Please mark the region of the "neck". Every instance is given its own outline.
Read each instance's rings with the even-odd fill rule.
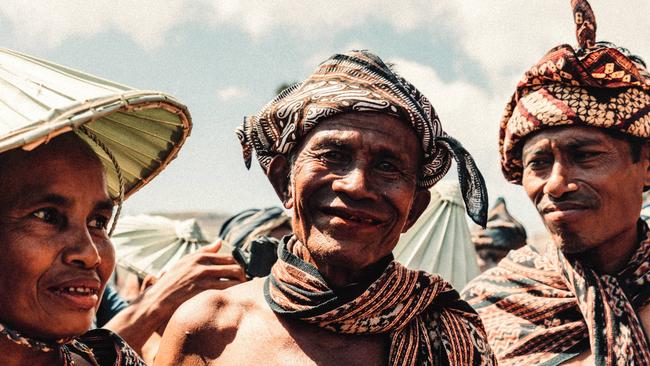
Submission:
[[[637,223],[632,227],[614,236],[601,243],[591,250],[581,255],[588,261],[592,268],[600,272],[608,274],[615,274],[624,269],[632,256],[639,247],[640,241],[644,239],[640,236],[645,233],[645,229]]]
[[[55,350],[49,352],[45,352],[31,348],[27,346],[15,343],[4,337],[0,337],[0,365],[8,366],[31,365],[39,366],[40,365],[58,365],[62,364],[62,360],[59,351]]]
[[[333,290],[344,289],[352,286],[359,285],[367,287],[378,278],[383,272],[392,259],[390,256],[383,258],[377,262],[362,268],[350,269],[352,268],[327,263],[318,260],[312,256],[304,245],[299,240],[295,240],[289,245],[288,250],[298,256],[304,261],[311,264],[316,267],[327,283]]]

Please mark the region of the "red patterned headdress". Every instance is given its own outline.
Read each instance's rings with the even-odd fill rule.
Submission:
[[[534,66],[526,72],[505,110],[500,126],[499,145],[503,175],[512,183],[521,184],[522,170],[520,143],[527,135],[546,128],[571,125],[599,127],[642,138],[650,138],[650,76],[643,61],[626,50],[605,42],[595,42],[596,23],[594,14],[587,0],[571,0],[579,48],[575,49],[569,45],[561,45],[552,49]]]

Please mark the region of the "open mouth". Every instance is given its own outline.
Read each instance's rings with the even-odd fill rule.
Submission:
[[[82,287],[64,287],[62,288],[58,288],[52,289],[56,292],[61,294],[64,293],[77,296],[83,296],[98,295],[100,289],[96,288]]]
[[[50,292],[58,299],[64,303],[66,307],[71,307],[77,309],[89,310],[94,308],[98,305],[101,287],[100,283],[95,283],[95,281],[73,281],[77,283],[70,283],[70,282],[50,288]]]
[[[379,225],[382,221],[375,217],[371,215],[364,212],[328,207],[322,209],[322,212],[330,216],[335,216],[340,218],[344,220],[367,225]]]

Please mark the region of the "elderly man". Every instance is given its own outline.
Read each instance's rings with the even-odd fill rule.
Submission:
[[[521,184],[542,217],[553,239],[543,255],[528,246],[512,253],[495,268],[486,272],[465,288],[464,296],[477,310],[485,323],[491,345],[501,365],[581,365],[650,365],[650,350],[648,342],[650,334],[650,244],[648,227],[639,217],[644,187],[650,186],[650,150],[646,141],[650,135],[650,77],[642,60],[611,44],[595,42],[595,19],[587,1],[572,1],[580,48],[576,50],[567,45],[556,47],[525,75],[506,110],[501,126],[500,142],[503,173],[509,181]]]
[[[208,291],[186,303],[176,312],[165,332],[156,364],[161,365],[297,365],[392,365],[439,364],[468,365],[491,364],[493,359],[479,317],[441,277],[407,269],[393,260],[391,253],[399,238],[418,218],[429,202],[429,188],[447,172],[452,155],[457,160],[468,210],[475,220],[484,224],[486,195],[483,181],[470,156],[458,143],[443,132],[433,109],[425,97],[372,53],[356,51],[329,58],[305,81],[282,92],[256,116],[246,120],[239,133],[248,166],[254,147],[261,164],[285,207],[292,210],[293,236],[285,237],[279,249],[279,258],[268,277],[251,281],[223,292]]]

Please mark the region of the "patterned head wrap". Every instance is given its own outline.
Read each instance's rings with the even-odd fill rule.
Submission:
[[[398,75],[377,56],[367,51],[352,51],[345,54],[337,54],[324,61],[308,79],[285,90],[268,104],[255,116],[248,117],[236,132],[242,145],[246,165],[249,169],[254,148],[261,167],[266,171],[272,158],[277,155],[289,156],[301,143],[306,135],[317,125],[329,117],[346,112],[377,112],[395,116],[411,126],[419,137],[424,155],[417,183],[419,187],[431,187],[447,173],[453,156],[457,163],[461,188],[469,216],[478,224],[485,226],[487,210],[487,192],[483,178],[471,156],[460,143],[445,133],[431,104],[413,85]]]
[[[526,72],[505,110],[500,127],[499,145],[503,175],[512,183],[521,184],[523,170],[519,143],[528,135],[545,128],[570,125],[599,127],[642,138],[650,138],[650,76],[643,61],[626,50],[605,42],[595,42],[596,23],[594,14],[587,0],[571,0],[579,48],[575,49],[569,45],[561,45],[552,49],[534,66]]]

